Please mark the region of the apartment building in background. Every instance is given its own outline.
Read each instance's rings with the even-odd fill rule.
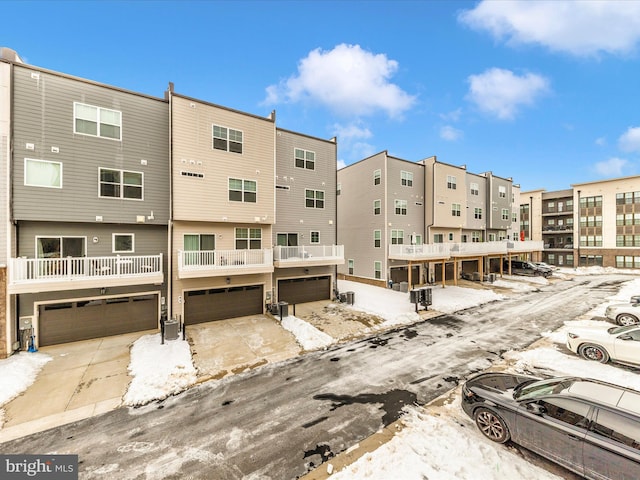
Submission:
[[[622,268],[640,268],[640,175],[574,184],[571,189],[548,192],[541,189],[523,192],[520,197],[522,222],[521,229],[533,238],[542,238],[544,243],[543,260],[552,265],[568,267],[595,266]]]
[[[6,353],[15,350],[23,331],[31,326],[40,346],[157,328],[163,299],[166,293],[165,280],[169,207],[167,188],[169,182],[168,101],[151,97],[13,61],[2,61],[5,96],[10,106],[9,129],[10,154],[2,164],[10,181],[10,192],[3,191],[3,209],[9,207],[4,249],[7,253],[7,282]]]
[[[515,198],[511,179],[494,176],[491,172],[476,174],[468,172],[465,167],[441,163],[433,156],[415,163],[388,155],[385,151],[348,166],[338,171],[339,192],[338,199],[338,243],[345,245],[346,264],[337,268],[341,276],[384,286],[405,282],[410,285],[456,280],[465,273],[482,280],[487,273],[502,273],[503,260],[516,256],[529,257],[540,254],[542,243],[523,241],[513,235],[514,222]]]

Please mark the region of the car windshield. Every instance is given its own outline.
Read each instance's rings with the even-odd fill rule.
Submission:
[[[607,330],[608,333],[612,335],[616,335],[627,332],[633,330],[635,330],[639,327],[636,325],[629,325],[631,326],[626,326],[612,327]]]
[[[555,378],[553,379],[536,381],[532,383],[528,382],[525,382],[517,386],[514,390],[513,396],[515,400],[521,401],[522,400],[533,399],[544,395],[560,393],[570,387],[574,380],[565,378],[559,379]]]

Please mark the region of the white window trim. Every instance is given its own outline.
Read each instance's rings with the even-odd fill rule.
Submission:
[[[112,253],[135,253],[135,234],[131,233],[112,233]],[[116,236],[130,236],[131,238],[131,250],[116,250],[116,246],[115,244],[116,240]]]
[[[63,166],[62,162],[38,159],[28,158],[24,158],[24,185],[27,186],[43,188],[48,188],[63,189]],[[27,182],[27,162],[35,162],[51,164],[58,164],[60,167],[60,186],[52,186],[40,185]]]
[[[224,125],[217,124],[211,123],[211,146],[212,150],[217,151],[223,151],[228,153],[232,153],[236,155],[244,155],[245,149],[245,135],[244,131],[239,129],[235,128],[228,127]],[[218,149],[214,148],[214,139],[217,137],[214,137],[214,127],[226,128],[227,132],[227,136],[226,143],[227,141],[227,146],[226,150]],[[229,147],[231,140],[227,137],[229,137],[229,130],[233,130],[242,133],[242,143],[241,141],[242,148],[242,152],[238,153],[239,152],[234,152],[229,149]]]
[[[145,192],[144,183],[145,183],[144,176],[144,172],[140,172],[136,171],[119,169],[118,168],[98,167],[98,197],[104,199],[120,200],[135,201],[144,201]],[[120,185],[121,187],[120,196],[101,196],[101,170],[106,170],[119,171],[121,174],[121,180]],[[122,175],[124,172],[131,173],[140,174],[142,183],[141,186],[142,194],[140,199],[124,197],[124,184],[122,179]]]
[[[321,210],[325,210],[327,200],[326,193],[324,190],[318,190],[311,188],[305,188],[305,194],[304,199],[305,205],[305,209]],[[314,202],[314,206],[311,207],[306,205],[307,199],[307,192],[310,191],[314,192],[314,196],[313,198]],[[317,195],[320,191],[323,195],[322,201],[324,206],[320,207],[316,206],[316,202],[318,201]]]
[[[298,147],[294,147],[294,168],[297,168],[305,170],[315,171],[316,159],[316,152],[314,151]],[[304,158],[302,158],[303,162],[304,162],[304,166],[300,167],[296,165],[296,161],[297,159],[296,154],[296,150],[300,150],[305,153],[304,154]],[[314,157],[313,162],[313,168],[307,168],[307,161],[306,154],[308,153],[312,153]]]
[[[310,237],[309,238],[310,244],[317,245],[319,245],[321,242],[321,238],[320,231],[313,230],[309,232]],[[313,233],[317,233],[318,240],[315,243],[313,240]]]
[[[69,235],[35,235],[35,248],[34,250],[36,258],[42,258],[38,256],[38,239],[43,238],[56,238],[60,239],[61,245],[62,247],[62,238],[80,238],[84,240],[84,250],[86,256],[87,250],[87,236]],[[60,258],[66,258],[65,256]]]
[[[74,102],[73,121],[73,130],[74,134],[82,135],[91,137],[100,138],[113,141],[117,141],[121,142],[122,140],[123,123],[122,118],[122,111],[117,110],[103,107],[99,107],[95,105],[87,104],[80,102]],[[76,131],[76,106],[80,105],[97,109],[98,114],[97,123],[97,133],[98,134],[94,135]],[[120,117],[120,125],[119,138],[114,138],[100,135],[100,113],[102,110],[106,111],[115,112],[119,113]]]
[[[233,204],[243,203],[254,204],[258,204],[258,181],[253,179],[240,178],[236,177],[227,177],[227,201]],[[243,181],[242,182],[242,200],[237,201],[229,199],[229,193],[231,190],[229,187],[229,179],[239,180]],[[245,192],[247,192],[245,189],[245,182],[247,181],[254,182],[256,187],[255,191],[256,201],[254,202],[247,202],[244,200]]]

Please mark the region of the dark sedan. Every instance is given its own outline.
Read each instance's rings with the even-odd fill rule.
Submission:
[[[500,443],[510,440],[539,454],[589,479],[636,480],[640,478],[640,392],[596,380],[574,377],[543,379],[530,376],[500,373],[484,373],[470,379],[462,386],[462,409],[473,419],[480,430],[490,440]]]

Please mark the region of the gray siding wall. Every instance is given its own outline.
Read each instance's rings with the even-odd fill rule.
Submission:
[[[0,265],[7,265],[9,254],[8,250],[9,222],[9,175],[8,171],[9,167],[8,159],[10,158],[9,142],[10,128],[10,79],[11,65],[0,61]]]
[[[420,234],[423,238],[423,243],[426,243],[424,232],[424,191],[424,166],[416,163],[391,157],[388,157],[387,168],[386,188],[388,193],[387,206],[389,214],[387,224],[387,242],[391,243],[391,229],[403,230],[404,234],[403,240],[405,245],[411,245],[411,234]],[[407,215],[397,215],[395,211],[395,199],[407,201]],[[413,186],[402,186],[401,177],[401,171],[413,173]]]
[[[102,216],[103,222],[136,224],[138,216],[149,217],[152,211],[154,219],[145,220],[155,225],[168,223],[169,209],[169,119],[167,102],[64,76],[37,70],[32,67],[16,65],[14,73],[14,125],[13,183],[14,191],[14,218],[21,220],[52,220],[64,222],[96,222],[96,216]],[[122,112],[121,141],[74,133],[74,101]],[[143,172],[144,200],[99,198],[99,167],[139,172]],[[63,166],[63,188],[52,188],[24,186],[24,158],[61,162]],[[26,144],[32,144],[34,149],[27,149]]]
[[[487,173],[488,183],[488,190],[487,205],[491,207],[487,217],[487,230],[491,229],[496,230],[507,230],[511,225],[511,210],[512,188],[512,181],[495,176]],[[509,213],[509,220],[502,220],[502,209],[507,209]],[[499,187],[504,187],[506,194],[504,198],[499,197]]]
[[[348,274],[348,259],[354,260],[354,275],[369,278],[374,278],[374,261],[382,261],[383,275],[386,270],[386,264],[388,249],[387,231],[385,227],[388,213],[386,208],[387,204],[385,186],[387,180],[386,167],[386,153],[382,152],[359,162],[348,166],[338,171],[338,181],[341,185],[341,193],[338,197],[338,244],[344,245],[345,253],[345,265],[338,265],[338,273]],[[382,232],[382,244],[380,248],[375,248],[373,233],[377,228]],[[373,185],[373,174],[376,169],[382,170],[381,185]],[[381,200],[381,215],[374,215],[373,202],[377,199]]]
[[[466,209],[466,228],[472,230],[484,230],[486,223],[487,207],[486,203],[487,193],[487,181],[486,177],[470,173],[466,173],[467,202]],[[483,213],[483,219],[475,219],[475,208],[481,208]],[[471,183],[475,183],[478,184],[478,195],[471,195]]]
[[[337,160],[336,143],[278,129],[276,134],[276,223],[273,228],[273,245],[276,245],[277,233],[298,233],[298,245],[310,245],[310,231],[320,231],[320,245],[335,245],[337,240],[336,195]],[[294,148],[315,152],[315,170],[295,167]],[[324,209],[309,208],[305,206],[305,189],[324,191]],[[284,189],[278,187],[289,187]]]

